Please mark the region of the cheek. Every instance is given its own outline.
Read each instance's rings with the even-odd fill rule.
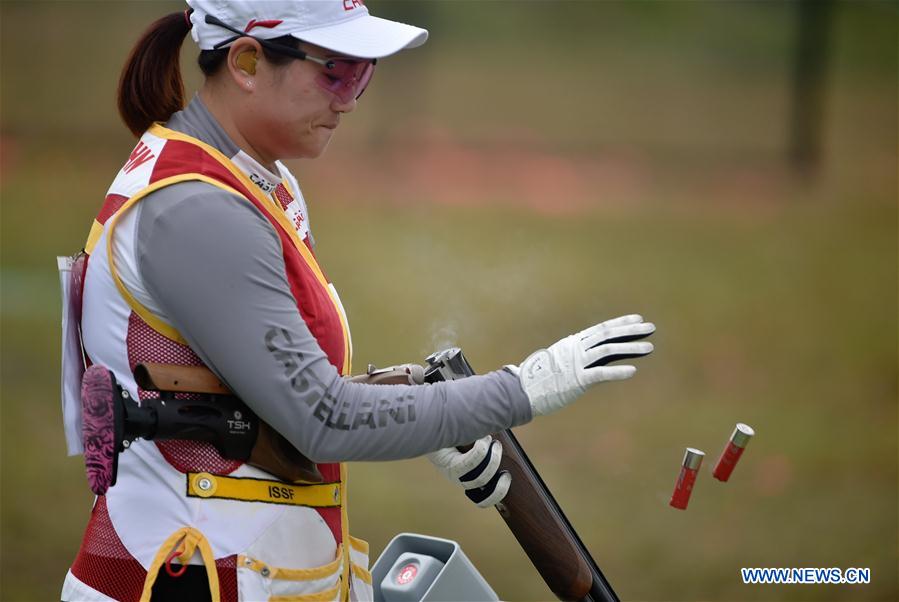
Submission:
[[[261,142],[268,150],[271,156],[288,159],[301,157],[312,158],[321,154],[333,134],[331,130],[317,126],[323,123],[330,110],[330,100],[326,93],[314,81],[290,82],[286,76],[281,82],[275,82],[266,90],[267,94],[256,104],[254,120]]]
[[[268,114],[273,122],[280,123],[282,128],[294,134],[303,129],[309,129],[317,114],[322,112],[315,110],[317,97],[309,90],[303,89],[301,90],[292,90],[288,93],[277,95],[268,108]]]
[[[251,119],[253,123],[256,136],[261,138],[260,142],[265,145],[272,145],[279,144],[281,140],[295,135],[301,124],[290,102],[282,97],[269,97],[262,102],[256,103],[254,107],[250,110],[252,115]]]

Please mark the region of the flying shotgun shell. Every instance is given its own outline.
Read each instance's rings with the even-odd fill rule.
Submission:
[[[695,481],[705,453],[700,450],[692,448],[687,448],[684,457],[681,470],[675,486],[673,494],[669,503],[672,507],[684,510],[686,509],[692,492]]]
[[[742,423],[738,423],[729,441],[718,460],[713,472],[713,476],[720,481],[727,482],[749,441],[755,433],[751,427]]]

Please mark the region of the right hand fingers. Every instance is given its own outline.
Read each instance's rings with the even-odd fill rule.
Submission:
[[[652,334],[655,330],[655,325],[650,322],[642,322],[638,323],[621,325],[597,331],[586,337],[582,338],[582,344],[584,349],[589,349],[601,344],[625,342],[629,342],[642,339]]]
[[[643,323],[643,317],[638,314],[631,314],[604,321],[582,331],[577,334],[578,338],[582,340],[600,333],[607,330],[622,326]]]
[[[605,366],[587,369],[584,372],[585,385],[588,386],[602,382],[627,379],[632,377],[637,371],[636,367],[631,365],[618,365],[614,366]]]
[[[631,343],[613,343],[603,344],[588,350],[584,355],[585,359],[584,368],[590,368],[598,366],[603,366],[616,361],[644,356],[650,354],[654,348],[653,344],[648,342],[635,342]]]

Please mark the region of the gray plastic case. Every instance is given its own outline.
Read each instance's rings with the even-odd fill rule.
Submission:
[[[412,600],[427,602],[494,602],[500,599],[462,551],[458,543],[445,539],[409,533],[403,533],[394,537],[374,564],[371,570],[375,602],[408,602]],[[396,574],[413,556],[438,570],[422,571],[412,583],[398,587],[391,584],[383,590],[381,586],[385,579]],[[438,561],[428,563],[428,557]]]

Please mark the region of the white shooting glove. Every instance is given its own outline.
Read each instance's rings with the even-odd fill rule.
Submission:
[[[656,330],[653,323],[643,322],[641,315],[628,315],[600,323],[557,342],[548,348],[536,351],[523,361],[520,366],[506,366],[514,373],[519,376],[522,386],[530,401],[534,416],[547,415],[560,409],[573,401],[593,385],[605,381],[628,379],[636,373],[636,367],[629,365],[607,366],[610,362],[644,356],[654,351],[650,342],[635,342],[648,336]]]
[[[502,455],[502,445],[489,435],[476,441],[471,449],[463,453],[454,448],[446,448],[427,454],[428,459],[452,482],[460,484],[465,489],[465,493],[478,507],[486,508],[497,504],[506,496],[511,483],[511,476],[507,471],[498,471]]]

